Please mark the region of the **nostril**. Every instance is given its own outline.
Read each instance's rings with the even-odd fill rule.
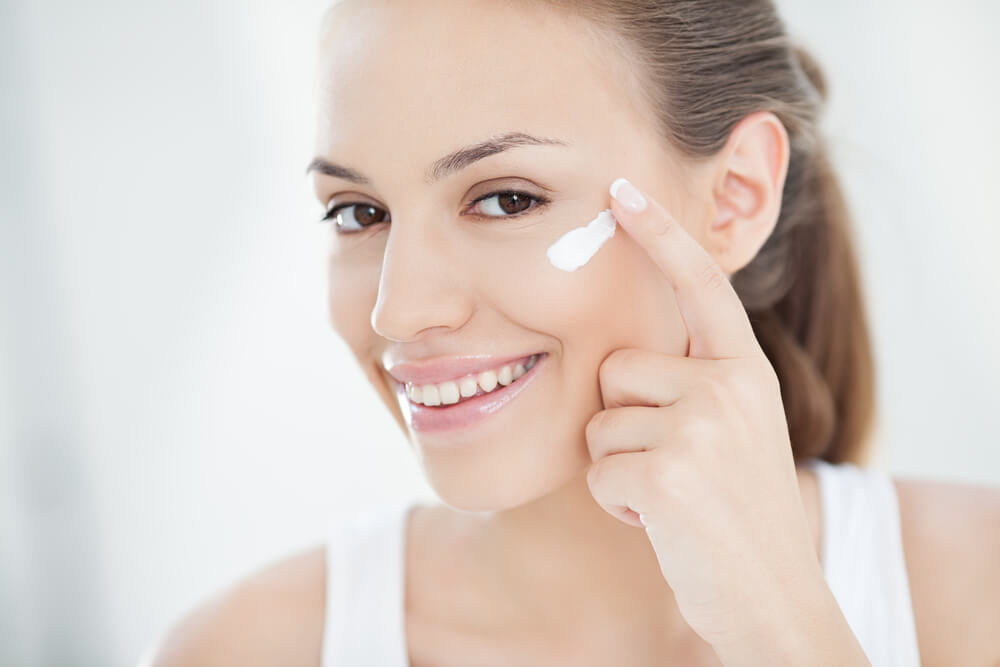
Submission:
[[[461,329],[476,310],[476,305],[468,294],[440,284],[423,275],[412,272],[398,279],[390,279],[384,270],[369,321],[371,330],[386,340],[396,343],[410,343],[439,334],[443,335]]]

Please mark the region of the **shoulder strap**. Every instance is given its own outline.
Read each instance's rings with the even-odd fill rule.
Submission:
[[[919,667],[919,658],[912,607],[901,537],[897,495],[890,476],[880,470],[860,467],[851,463],[832,464],[816,458],[811,464],[817,475],[822,508],[822,564],[825,577],[847,620],[874,667]]]
[[[390,667],[405,667],[408,663],[406,643],[404,635],[404,527],[410,501],[382,504],[345,520],[336,520],[331,527],[327,544],[326,612],[322,652],[322,667],[343,667],[369,664]]]

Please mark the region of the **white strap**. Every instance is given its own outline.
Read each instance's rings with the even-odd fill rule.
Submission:
[[[822,508],[822,564],[825,577],[847,620],[874,667],[919,667],[919,655],[900,529],[897,495],[891,479],[885,472],[848,463],[833,464],[817,459],[810,463],[817,474]]]
[[[331,526],[327,547],[326,615],[322,652],[322,667],[374,666],[404,667],[408,664],[405,636],[404,578],[403,524],[410,501],[403,503],[386,503]]]

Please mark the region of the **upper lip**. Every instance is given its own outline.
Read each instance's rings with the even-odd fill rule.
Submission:
[[[389,374],[401,383],[413,383],[417,385],[438,383],[459,378],[482,371],[494,369],[510,363],[525,360],[539,352],[509,356],[477,355],[442,357],[409,360],[405,359],[389,359],[384,365]]]

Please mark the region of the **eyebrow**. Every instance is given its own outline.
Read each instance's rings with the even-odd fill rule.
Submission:
[[[509,132],[457,150],[441,158],[433,163],[425,174],[425,181],[431,184],[465,168],[476,162],[491,156],[520,146],[539,145],[553,145],[568,146],[569,144],[561,140],[534,136],[520,132]],[[307,175],[313,171],[359,184],[366,185],[371,183],[370,179],[354,169],[333,163],[321,157],[315,157],[306,168]]]

